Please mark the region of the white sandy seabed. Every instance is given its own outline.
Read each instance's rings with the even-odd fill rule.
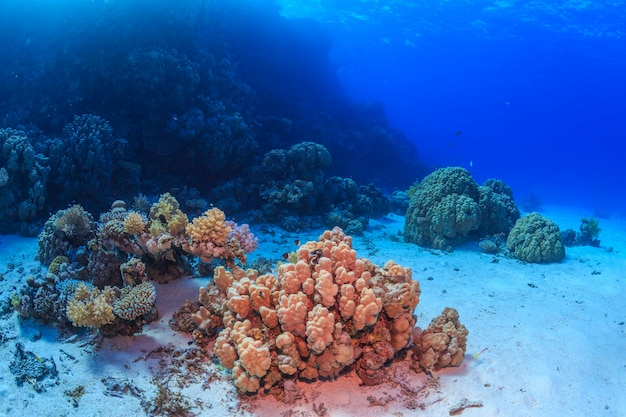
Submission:
[[[88,330],[76,335],[38,323],[18,320],[15,313],[0,316],[0,416],[107,416],[154,415],[160,409],[162,415],[241,416],[451,416],[616,416],[626,416],[626,337],[625,333],[626,309],[626,219],[618,218],[600,220],[602,247],[570,247],[562,263],[545,265],[527,264],[507,257],[482,254],[475,242],[448,253],[427,250],[402,241],[403,216],[390,215],[372,222],[363,237],[354,237],[353,246],[359,257],[366,257],[380,265],[391,259],[413,270],[413,277],[420,282],[422,294],[416,310],[419,326],[424,327],[447,306],[456,308],[469,331],[467,356],[461,367],[437,372],[433,378],[412,372],[405,361],[387,367],[388,381],[375,387],[359,386],[359,378],[349,373],[333,381],[291,382],[284,398],[238,396],[225,370],[197,355],[189,335],[173,332],[167,322],[185,300],[196,300],[198,288],[208,279],[183,279],[157,287],[159,320],[146,325],[141,335],[104,339]],[[0,293],[3,299],[22,285],[23,277],[40,266],[34,261],[38,240],[0,235]],[[42,380],[45,390],[37,393],[27,381],[19,387],[9,369],[18,342],[42,358],[53,358],[59,375]],[[294,250],[294,240],[316,240],[320,232],[301,235],[268,228],[254,231],[260,239],[259,249],[252,255],[278,260],[285,251]],[[585,213],[570,209],[551,208],[542,214],[557,222],[561,229],[578,227]]]

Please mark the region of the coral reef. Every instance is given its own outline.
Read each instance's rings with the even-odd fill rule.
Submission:
[[[520,216],[519,211],[514,201],[511,189],[500,180],[488,179],[483,186],[478,186],[467,170],[460,167],[447,167],[435,171],[426,177],[420,184],[412,186],[412,195],[406,214],[404,234],[405,241],[416,243],[421,246],[447,250],[451,250],[454,244],[461,242],[470,237],[485,237],[489,235],[507,234]]]
[[[82,205],[90,210],[101,208],[110,198],[113,173],[119,154],[124,154],[125,140],[113,138],[113,130],[105,119],[93,114],[76,115],[72,122],[66,125],[60,138],[49,142],[48,154],[50,159],[50,194],[54,196],[55,201],[58,205],[68,201],[80,200]]]
[[[468,333],[467,329],[459,321],[459,314],[455,309],[446,307],[440,315],[434,319],[426,329],[422,332],[416,331],[414,343],[412,359],[413,361],[412,366],[428,372],[436,371],[446,367],[456,367],[460,365],[464,358]]]
[[[419,185],[410,201],[406,216],[404,235],[406,241],[416,243],[421,246],[432,247],[438,249],[450,249],[451,244],[455,241],[465,237],[472,231],[478,229],[481,219],[481,212],[479,202],[480,196],[478,186],[466,169],[459,167],[450,167],[437,170],[427,176]]]
[[[600,241],[598,238],[601,230],[599,226],[599,222],[593,215],[588,218],[586,217],[581,218],[581,223],[579,227],[579,232],[577,232],[572,229],[565,229],[562,233],[563,242],[565,246],[575,246],[575,245],[600,247]]]
[[[192,257],[199,256],[202,266],[216,260],[233,267],[237,261],[245,264],[248,253],[256,249],[258,241],[246,224],[240,225],[226,219],[224,212],[214,207],[190,222],[175,197],[166,192],[150,207],[148,216],[135,210],[127,211],[125,201],[115,200],[110,209],[99,216],[99,222],[95,222],[92,215],[78,205],[59,211],[49,218],[39,239],[39,260],[49,267],[46,277],[31,277],[15,297],[15,309],[19,311],[21,317],[33,317],[47,322],[70,323],[75,326],[96,328],[105,336],[138,333],[145,322],[156,318],[158,314],[153,308],[156,301],[156,289],[150,281],[162,283],[192,273],[190,263]],[[190,316],[187,321],[195,320]]]
[[[11,129],[0,129],[0,233],[12,233],[19,232],[31,235],[29,223],[38,217],[45,208],[47,193],[47,183],[49,170],[48,165],[48,159],[35,151],[30,140],[25,132]]]
[[[76,204],[66,209],[60,210],[53,215],[45,222],[43,230],[39,236],[38,242],[39,248],[37,257],[39,261],[48,266],[57,256],[68,256],[87,244],[89,240],[95,236],[96,226],[92,215],[84,210],[82,206]]]
[[[477,232],[481,236],[504,234],[508,234],[516,222],[520,217],[520,212],[514,200],[513,193],[510,187],[500,180],[496,179],[487,179],[483,185],[478,187],[479,193],[479,204],[482,215],[480,225]]]
[[[557,224],[537,213],[531,213],[517,220],[508,237],[507,242],[507,249],[512,253],[514,257],[520,260],[532,263],[543,263],[558,262],[565,257],[565,249],[560,230]]]
[[[366,386],[382,382],[385,374],[384,365],[413,344],[415,318],[413,313],[419,301],[420,291],[418,282],[413,280],[411,270],[390,261],[382,268],[363,258],[357,258],[351,239],[339,228],[323,232],[318,241],[307,242],[298,249],[294,261],[279,265],[277,274],[260,274],[255,270],[216,268],[213,282],[201,288],[199,298],[200,310],[192,316],[200,332],[212,333],[223,326],[214,344],[214,351],[222,366],[231,369],[235,385],[241,393],[255,393],[281,386],[286,378],[312,379],[337,377],[342,372],[354,370]],[[454,365],[458,365],[457,352],[464,351],[464,339],[455,353]]]

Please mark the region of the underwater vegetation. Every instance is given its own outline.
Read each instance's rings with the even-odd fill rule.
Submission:
[[[581,223],[579,227],[579,232],[572,229],[567,229],[563,231],[562,235],[565,246],[589,246],[600,247],[600,242],[599,237],[601,230],[599,226],[599,220],[592,216],[588,218],[586,217],[581,218]]]

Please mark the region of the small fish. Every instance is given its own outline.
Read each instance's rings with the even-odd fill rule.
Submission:
[[[287,258],[288,260],[290,256],[289,252],[286,252],[282,254],[283,259],[287,260]]]
[[[296,246],[300,246],[300,240],[296,239],[295,241],[294,239],[294,243]]]
[[[462,131],[456,131],[455,134],[455,136],[458,136],[462,134]]]
[[[488,350],[488,348],[485,348],[483,349],[477,353],[473,355],[474,360],[477,360],[480,355]]]

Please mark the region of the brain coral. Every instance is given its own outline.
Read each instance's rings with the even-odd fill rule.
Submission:
[[[479,227],[481,219],[481,212],[479,204],[479,193],[478,186],[467,170],[460,167],[450,167],[437,170],[427,176],[417,188],[410,202],[406,215],[404,234],[406,241],[416,243],[420,245],[440,249],[447,249],[454,240],[465,237],[472,231]]]
[[[517,220],[508,237],[507,242],[507,247],[517,259],[533,263],[544,263],[557,262],[561,260],[565,257],[565,251],[560,230],[557,224],[537,213],[532,213]]]

